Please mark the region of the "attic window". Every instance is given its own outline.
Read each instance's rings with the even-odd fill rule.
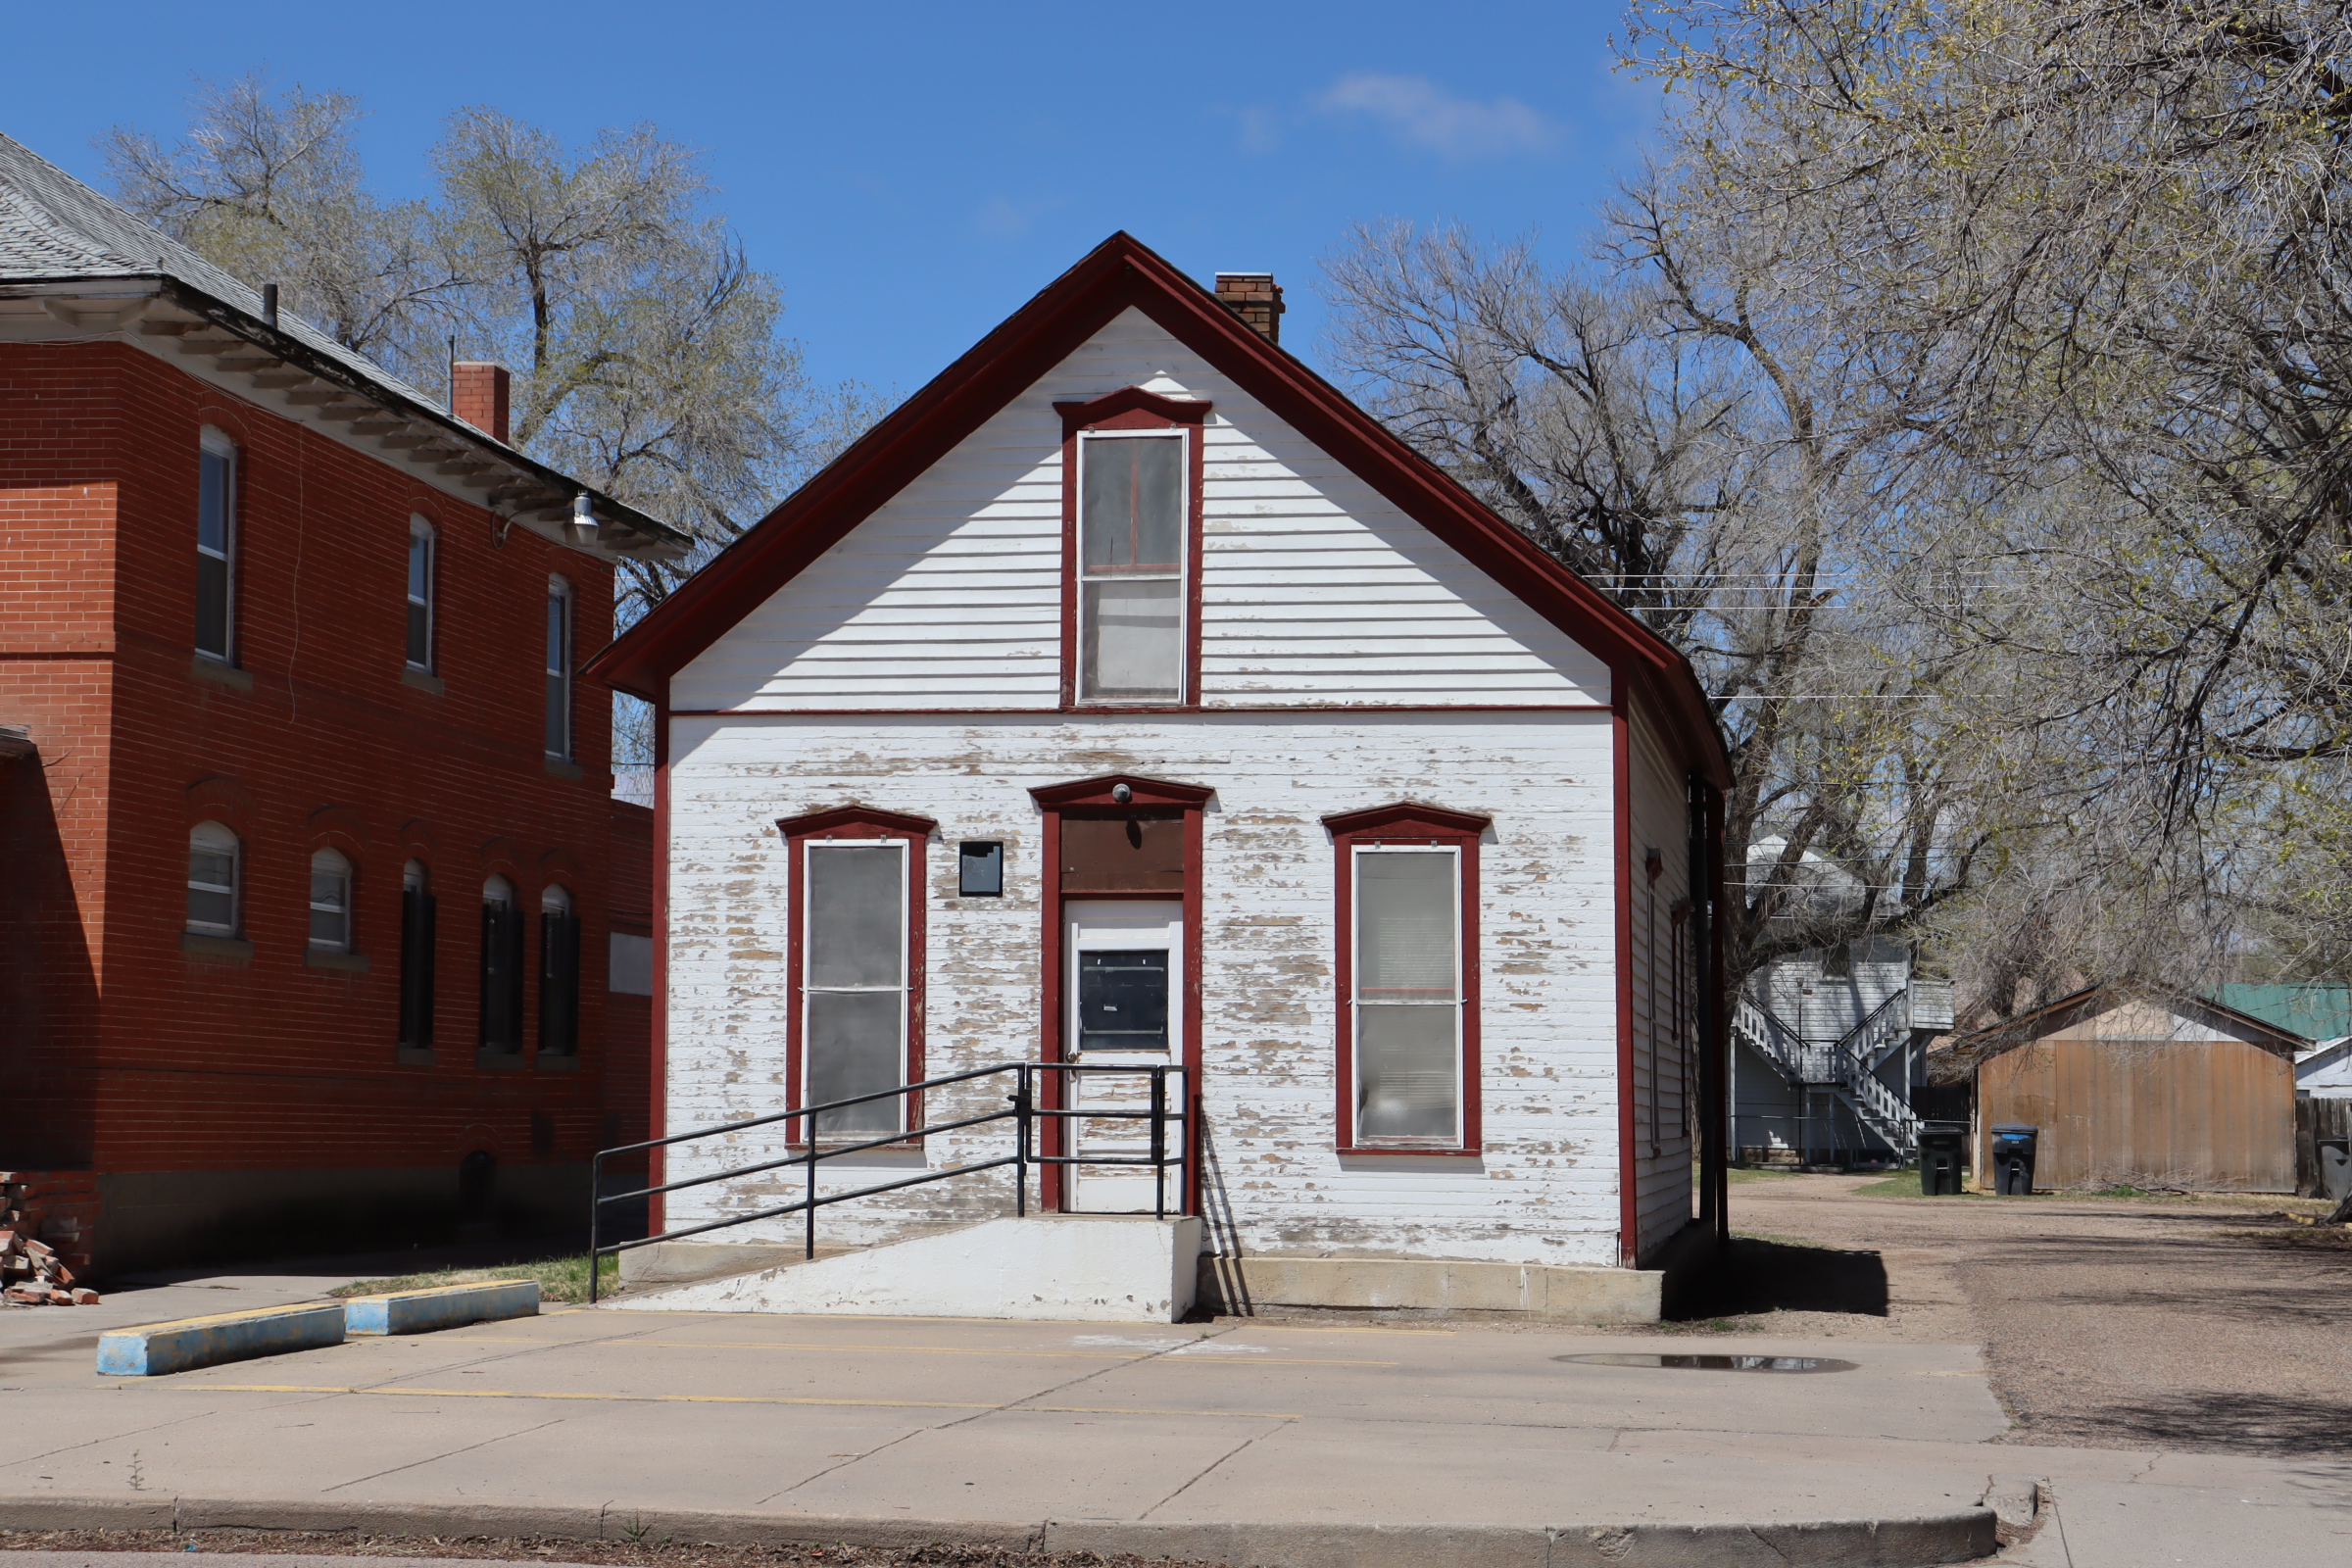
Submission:
[[[1079,701],[1087,703],[1171,703],[1184,699],[1186,602],[1188,435],[1183,430],[1087,431],[1079,441]]]

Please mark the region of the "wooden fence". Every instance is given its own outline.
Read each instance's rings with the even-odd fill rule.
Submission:
[[[2297,1194],[2306,1197],[2324,1197],[2317,1145],[2319,1139],[2330,1137],[2352,1137],[2352,1099],[2328,1099],[2299,1096],[2296,1101],[2296,1151]]]

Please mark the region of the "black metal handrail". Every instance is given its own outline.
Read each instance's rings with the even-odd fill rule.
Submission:
[[[1190,1190],[1191,1096],[1181,1109],[1169,1109],[1168,1078],[1188,1076],[1185,1066],[1080,1062],[1009,1062],[602,1151],[593,1155],[589,1262],[589,1302],[599,1300],[599,1268],[603,1255],[798,1212],[806,1214],[805,1257],[814,1257],[816,1209],[838,1202],[1009,1165],[1015,1167],[1015,1212],[1026,1216],[1029,1165],[1143,1165],[1154,1170],[1154,1216],[1166,1218],[1166,1167],[1178,1168],[1178,1210],[1185,1213]],[[805,1167],[808,1194],[802,1200],[610,1245],[601,1241],[603,1206],[792,1166]],[[816,1192],[816,1167],[822,1160],[903,1144],[912,1137],[956,1131],[1006,1119],[1015,1121],[1014,1151],[1011,1154],[822,1197]],[[604,1162],[609,1158],[807,1118],[803,1151],[777,1158],[610,1195],[602,1193]],[[818,1145],[817,1119],[832,1111],[1008,1073],[1016,1076],[1006,1109],[904,1131],[853,1144]],[[1150,1121],[1151,1153],[1147,1156],[1037,1152],[1033,1124],[1037,1118]],[[1150,1075],[1150,1108],[1071,1107],[1036,1104],[1037,1073],[1082,1076]],[[1170,1118],[1185,1122],[1186,1136],[1171,1152],[1167,1133]]]

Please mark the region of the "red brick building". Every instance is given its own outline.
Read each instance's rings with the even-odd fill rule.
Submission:
[[[101,1273],[189,1259],[580,1227],[593,1150],[644,1136],[650,814],[611,799],[610,694],[571,674],[611,634],[614,560],[678,551],[676,532],[525,458],[506,444],[504,370],[460,367],[459,416],[332,342],[6,137],[0,137],[0,1167],[24,1172]]]

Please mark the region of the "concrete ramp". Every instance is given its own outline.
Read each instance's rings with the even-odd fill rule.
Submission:
[[[994,1219],[945,1233],[919,1236],[852,1252],[616,1298],[607,1303],[614,1310],[744,1312],[1166,1323],[1182,1320],[1194,1303],[1202,1232],[1198,1217],[1157,1220],[1142,1216],[1063,1215]]]

